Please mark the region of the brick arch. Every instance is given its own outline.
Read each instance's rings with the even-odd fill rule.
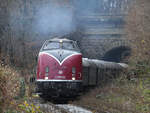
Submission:
[[[103,59],[103,58],[107,52],[111,51],[113,48],[122,47],[120,46],[130,47],[130,41],[126,40],[126,38],[93,38],[83,37],[81,41],[81,48],[83,55],[83,57],[95,59]]]
[[[104,54],[113,49],[113,48],[122,47],[120,46],[130,48],[130,42],[128,40],[122,39],[116,39],[118,40],[113,40],[111,41],[110,39],[109,46],[108,44],[106,51],[105,49]]]
[[[131,48],[129,46],[125,45],[117,45],[119,46],[115,46],[107,51],[108,52],[105,52],[104,56],[102,58],[103,60],[117,62],[128,62],[128,58],[127,60],[128,56],[130,56],[131,52]]]

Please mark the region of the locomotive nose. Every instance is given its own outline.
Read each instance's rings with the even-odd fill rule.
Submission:
[[[63,60],[64,52],[63,50],[60,50],[56,53],[58,54],[58,58],[60,62]]]
[[[56,50],[52,52],[50,52],[50,54],[55,56],[59,61],[60,62],[61,62],[67,58],[68,57],[74,54],[77,54],[77,52],[69,50],[59,49],[60,50]]]

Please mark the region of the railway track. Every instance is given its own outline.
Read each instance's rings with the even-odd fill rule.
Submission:
[[[81,107],[76,106],[71,104],[67,104],[68,100],[67,102],[64,98],[59,98],[59,100],[53,99],[55,100],[47,98],[43,99],[39,97],[34,98],[36,97],[34,97],[31,101],[33,103],[35,104],[33,105],[39,106],[42,111],[44,111],[44,113],[92,113],[92,112]],[[71,99],[70,97],[69,101]]]

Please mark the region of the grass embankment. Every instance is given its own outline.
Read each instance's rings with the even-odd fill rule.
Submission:
[[[80,98],[82,99],[73,103],[87,108],[88,108],[94,112],[103,113],[107,112],[110,113],[149,113],[150,111],[150,83],[150,77],[145,79],[143,78],[132,78],[129,80],[123,77],[114,80],[110,83],[103,86],[101,86],[93,90],[86,95]]]
[[[75,102],[75,104],[83,105],[88,108],[98,112],[99,113],[105,113],[103,112],[110,113],[150,113],[150,12],[150,1],[148,0],[135,0],[133,4],[130,9],[129,13],[126,19],[127,22],[125,30],[127,31],[127,40],[131,40],[131,44],[132,52],[129,62],[129,67],[128,72],[121,75],[121,77],[114,80],[110,83],[100,87],[93,90],[85,96],[83,98],[82,96],[80,101]]]

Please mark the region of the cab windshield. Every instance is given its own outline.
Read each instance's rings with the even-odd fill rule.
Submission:
[[[66,41],[60,42],[50,41],[48,42],[44,45],[43,50],[56,49],[61,49],[74,50],[78,50],[78,47],[76,43],[72,41]]]
[[[60,46],[59,42],[51,42],[46,44],[45,44],[43,49],[45,50],[52,49],[59,49],[60,47]]]

